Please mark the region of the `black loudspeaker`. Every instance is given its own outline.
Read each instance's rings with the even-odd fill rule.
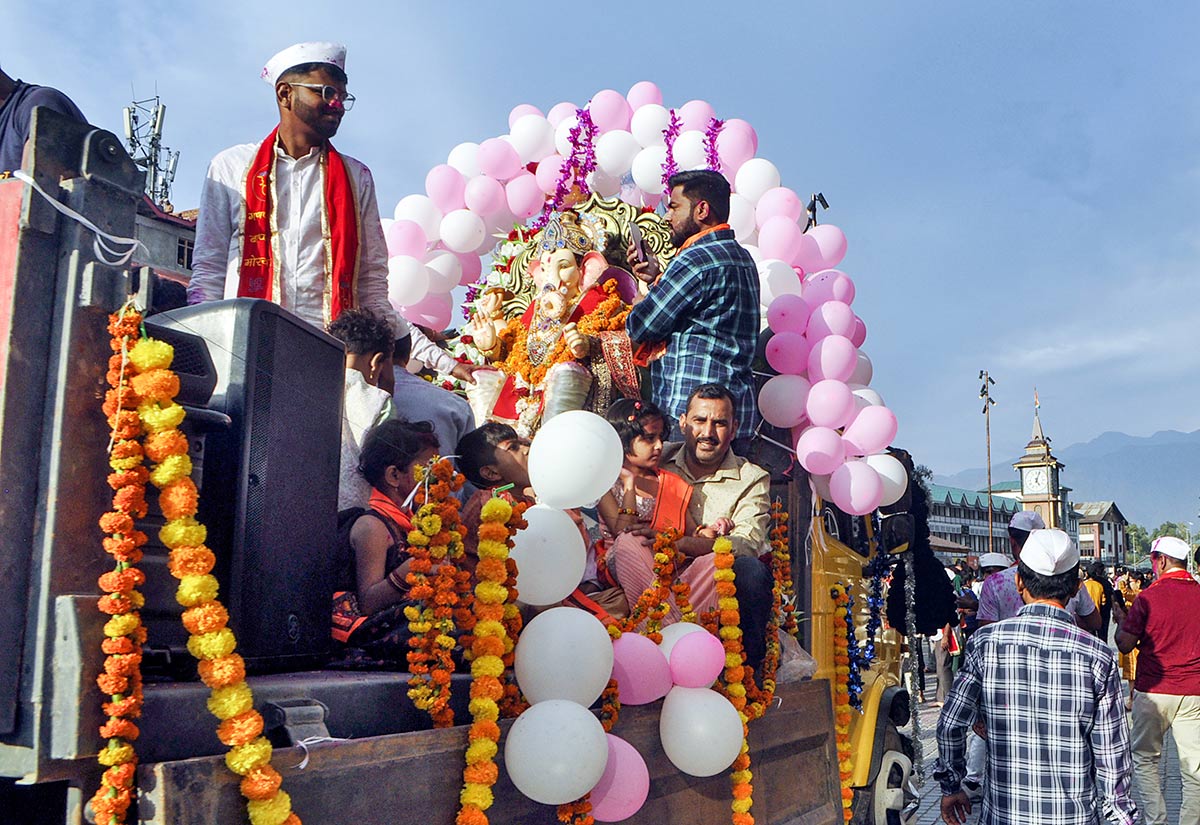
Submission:
[[[208,543],[218,558],[215,571],[238,643],[238,651],[256,671],[299,669],[318,662],[329,653],[332,569],[337,533],[336,521],[345,351],[341,343],[269,301],[242,298],[177,309],[151,317],[148,322],[200,336],[206,343],[218,376],[207,410],[229,417],[224,427],[219,415],[195,416],[195,441],[203,446],[193,454],[200,486],[199,519],[207,526]],[[148,618],[151,648],[155,648],[153,613]]]

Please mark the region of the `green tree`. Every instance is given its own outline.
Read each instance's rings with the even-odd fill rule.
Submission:
[[[1164,536],[1173,536],[1188,542],[1190,537],[1188,531],[1187,525],[1183,523],[1171,522],[1167,521],[1159,525],[1150,536],[1151,540]]]
[[[1149,552],[1151,538],[1146,531],[1141,525],[1130,523],[1127,527],[1126,531],[1129,539],[1131,560],[1135,558],[1139,559],[1145,557]]]

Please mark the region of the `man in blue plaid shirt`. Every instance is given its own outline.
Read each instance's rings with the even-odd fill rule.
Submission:
[[[1130,793],[1132,768],[1129,733],[1123,703],[1119,671],[1112,648],[1077,626],[1064,606],[1079,587],[1077,546],[1063,530],[1032,530],[1022,551],[1016,580],[1025,604],[1015,617],[982,627],[968,641],[964,662],[938,722],[939,762],[934,774],[942,788],[941,816],[950,825],[961,825],[972,806],[960,785],[965,773],[965,738],[971,726],[981,724],[987,733],[988,771],[980,825],[1089,825],[1106,821],[1130,825],[1141,821]]]
[[[752,368],[760,325],[760,290],[757,269],[752,257],[736,240],[728,224],[730,185],[720,173],[704,170],[679,172],[669,179],[670,196],[665,217],[678,253],[661,277],[654,259],[642,261],[634,244],[629,247],[629,262],[636,276],[652,284],[646,296],[631,309],[625,326],[634,345],[666,344],[665,355],[650,364],[653,398],[673,422],[686,412],[687,397],[698,386],[713,383],[729,388],[735,399],[735,413],[740,434],[747,437],[758,424]]]

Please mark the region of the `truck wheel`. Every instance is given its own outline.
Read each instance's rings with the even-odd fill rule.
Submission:
[[[884,737],[884,750],[875,780],[867,787],[854,790],[852,825],[911,825],[915,823],[918,799],[915,785],[912,779],[912,766],[911,746],[889,722]]]

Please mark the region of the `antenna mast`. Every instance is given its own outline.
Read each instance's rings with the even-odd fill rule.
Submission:
[[[136,163],[146,170],[146,193],[155,204],[168,213],[174,211],[170,200],[170,192],[175,176],[179,155],[178,151],[172,151],[161,143],[165,116],[165,107],[157,94],[153,98],[135,101],[123,109],[123,121],[128,150]]]

